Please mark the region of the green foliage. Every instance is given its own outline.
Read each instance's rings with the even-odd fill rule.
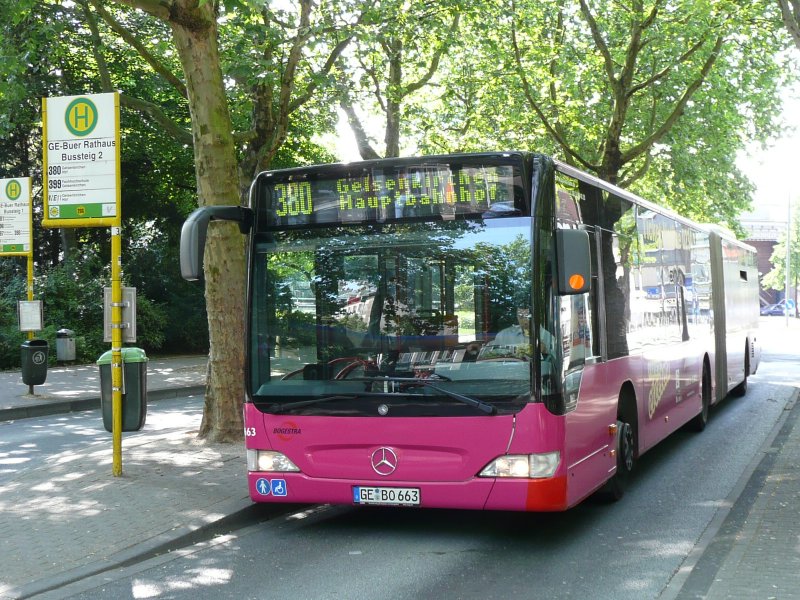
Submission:
[[[491,317],[494,321],[489,324],[489,330],[497,331],[516,323],[516,311],[518,307],[530,306],[530,284],[532,277],[529,248],[526,239],[520,235],[506,245],[500,245],[480,243],[476,245],[475,252],[478,258],[474,275],[478,281],[484,278],[492,281]]]
[[[517,0],[513,3],[498,1],[480,2],[476,13],[461,24],[460,45],[452,49],[426,99],[420,99],[407,124],[425,152],[518,149],[546,152],[701,221],[718,222],[738,231],[737,216],[749,207],[752,185],[735,166],[735,157],[748,141],[765,140],[780,126],[780,89],[798,76],[782,51],[787,45],[775,2],[699,1],[620,3],[610,0],[566,4],[557,0]]]
[[[139,234],[129,247],[124,264],[126,281],[136,288],[140,311],[137,329],[144,334],[142,345],[165,352],[182,354],[207,351],[209,341],[204,299],[201,286],[184,281],[180,276],[179,263],[175,247],[167,232],[154,227],[148,232]],[[149,315],[141,311],[149,309]],[[146,306],[141,306],[144,298]]]
[[[610,0],[565,3],[559,0],[451,0],[435,3],[419,0],[323,0],[310,5],[306,23],[301,20],[300,3],[227,0],[217,2],[220,57],[244,189],[258,169],[331,161],[333,157],[315,141],[333,130],[341,98],[382,119],[387,142],[424,153],[526,148],[553,154],[699,220],[718,222],[737,230],[737,215],[749,205],[753,185],[734,166],[737,152],[749,140],[765,140],[778,126],[779,90],[798,74],[776,53],[789,44],[773,0],[688,0],[621,3]],[[41,220],[41,98],[116,89],[122,92],[122,193],[125,284],[138,287],[140,346],[163,352],[204,351],[209,346],[202,286],[182,282],[178,272],[178,242],[181,223],[197,204],[197,183],[183,68],[173,42],[171,26],[127,2],[40,0],[0,0],[0,176],[33,176],[36,220]],[[108,278],[109,242],[106,230],[44,231],[35,227],[37,293],[44,301],[48,337],[63,325],[79,333],[78,353],[92,361],[103,348],[100,303]],[[16,330],[16,300],[26,297],[24,263],[15,259],[0,260],[0,365],[17,364],[20,335]],[[494,256],[497,265],[514,266],[510,257]],[[512,276],[506,302],[514,305]],[[97,25],[97,37],[91,32],[89,15]]]
[[[0,369],[14,367],[18,367],[20,362],[20,345],[26,336],[18,331],[17,312],[17,300],[26,298],[26,272],[25,265],[22,259],[13,258],[0,260]]]
[[[153,231],[150,236],[139,236],[140,243],[130,242],[123,252],[123,262],[126,266],[124,285],[137,287],[137,340],[134,345],[143,348],[150,355],[158,352],[177,354],[208,352],[208,333],[202,289],[181,280],[175,249],[170,247],[168,233]],[[45,329],[35,335],[48,341],[54,350],[57,330],[64,328],[75,331],[77,360],[89,364],[109,348],[109,343],[103,341],[103,289],[110,286],[108,254],[84,246],[80,258],[42,270],[36,277],[34,297],[43,301]],[[26,272],[23,260],[3,259],[0,263],[0,368],[18,368],[20,357],[19,346],[27,337],[17,331],[16,303],[26,297]],[[57,357],[52,351],[51,362]]]
[[[785,291],[786,281],[786,251],[787,237],[785,231],[776,245],[770,258],[773,268],[770,272],[762,276],[762,286],[769,289]],[[800,278],[800,206],[796,206],[792,218],[792,228],[790,244],[790,265],[789,280],[791,288],[797,289]]]
[[[383,124],[382,148],[374,149],[376,140],[364,138],[359,141],[359,149],[363,158],[398,156],[418,116],[424,120],[428,113],[425,101],[429,94],[422,92],[435,81],[441,66],[449,53],[456,52],[461,38],[461,20],[472,12],[472,3],[459,0],[449,0],[433,3],[422,0],[384,0],[366,12],[362,28],[355,40],[347,61],[342,62],[340,75],[339,100],[350,109],[348,116],[352,124],[360,119],[354,105],[378,115]]]

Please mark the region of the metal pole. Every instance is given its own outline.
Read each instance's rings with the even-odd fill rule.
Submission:
[[[112,471],[114,477],[122,476],[122,451],[121,447],[122,437],[122,302],[121,279],[121,227],[111,227],[111,258],[112,262],[111,321],[112,353],[111,367],[112,389],[112,422],[113,456]]]
[[[789,309],[788,309],[790,298],[790,275],[791,259],[792,227],[792,206],[791,197],[789,195],[787,207],[787,224],[786,245],[785,268],[785,289],[784,310],[786,327],[788,328],[789,324]]]
[[[27,300],[32,302],[33,298],[34,272],[34,268],[32,252],[27,255]],[[33,331],[28,331],[27,336],[30,341],[34,336]]]
[[[33,301],[34,273],[33,250],[33,214],[29,183],[28,187],[29,191],[29,217],[28,221],[29,245],[29,251],[27,255],[27,301]],[[29,341],[34,339],[34,331],[27,331],[27,338]],[[29,394],[34,396],[34,386],[29,384]]]

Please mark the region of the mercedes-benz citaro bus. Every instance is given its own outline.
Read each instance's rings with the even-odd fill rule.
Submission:
[[[759,311],[756,253],[721,229],[697,224],[548,156],[522,152],[491,152],[374,160],[261,172],[252,184],[248,207],[200,207],[183,225],[180,266],[185,279],[200,279],[206,227],[211,219],[236,220],[247,235],[246,398],[243,406],[249,490],[254,502],[320,503],[561,512],[598,491],[614,499],[621,497],[636,459],[681,426],[704,429],[711,406],[730,393],[742,394],[761,357],[756,335]]]

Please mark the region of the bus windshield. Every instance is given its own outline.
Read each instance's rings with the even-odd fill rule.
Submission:
[[[532,345],[530,341],[531,217],[511,217],[428,222],[368,224],[260,233],[255,240],[250,331],[251,347],[250,380],[253,400],[263,411],[311,414],[374,414],[377,406],[402,415],[476,415],[514,412],[530,400]]]

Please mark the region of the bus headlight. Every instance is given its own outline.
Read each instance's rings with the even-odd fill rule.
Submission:
[[[300,470],[290,459],[281,453],[273,451],[247,449],[246,454],[248,471],[287,472],[299,472]]]
[[[480,473],[479,477],[535,478],[545,478],[552,477],[559,466],[560,458],[560,453],[556,451],[548,453],[525,455],[506,455],[499,457],[488,464]]]

